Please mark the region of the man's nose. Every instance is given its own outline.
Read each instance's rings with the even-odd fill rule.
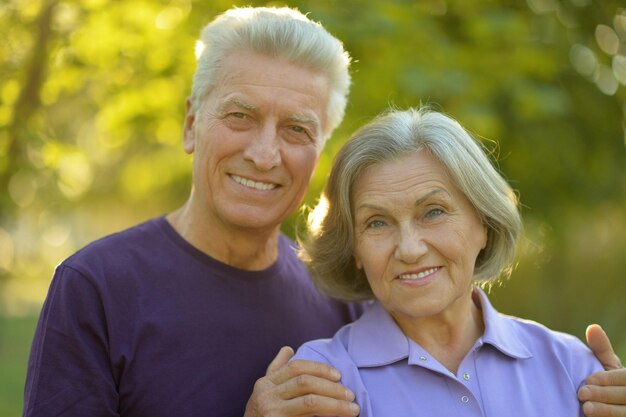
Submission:
[[[275,127],[265,126],[256,137],[251,138],[244,152],[244,158],[254,164],[256,168],[262,171],[268,171],[281,164],[280,139],[277,129]]]

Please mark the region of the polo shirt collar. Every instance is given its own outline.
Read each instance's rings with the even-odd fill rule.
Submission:
[[[351,325],[351,329],[347,343],[348,352],[358,367],[373,367],[386,365],[409,358],[409,363],[419,363],[418,358],[424,355],[431,356],[415,342],[404,335],[389,313],[385,311],[379,302],[375,300],[358,320]],[[478,288],[474,288],[474,299],[481,307],[485,324],[485,334],[476,342],[475,349],[484,344],[490,344],[507,356],[519,359],[532,357],[529,350],[518,337],[512,322],[494,309],[484,292]]]
[[[409,343],[410,339],[406,337],[390,315],[385,310],[379,302],[375,300],[357,321],[353,322],[347,345],[348,352],[358,367],[367,367],[382,366],[402,360],[409,356]]]
[[[481,307],[485,324],[485,332],[478,342],[489,344],[493,346],[504,354],[516,359],[524,359],[533,357],[528,347],[520,340],[515,323],[510,316],[507,316],[497,312],[482,289],[476,287],[473,293],[473,297]]]

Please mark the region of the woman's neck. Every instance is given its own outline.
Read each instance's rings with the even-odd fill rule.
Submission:
[[[472,289],[470,292],[461,299],[457,300],[455,305],[440,314],[430,317],[413,319],[408,326],[405,319],[400,326],[406,334],[428,352],[455,375],[463,359],[474,345],[477,339],[481,337],[484,332],[484,323],[481,310],[472,297]]]

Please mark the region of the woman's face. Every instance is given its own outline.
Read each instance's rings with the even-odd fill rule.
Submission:
[[[425,149],[391,161],[375,164],[368,168],[355,183],[351,197],[355,225],[354,257],[358,267],[363,268],[375,296],[392,315],[400,325],[406,320],[429,317],[462,309],[470,293],[476,258],[487,242],[487,231],[473,206],[451,180],[443,166]]]

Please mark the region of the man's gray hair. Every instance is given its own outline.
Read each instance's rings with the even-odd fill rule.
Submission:
[[[297,10],[289,8],[244,7],[246,8],[232,8],[218,16],[202,29],[200,38],[196,47],[197,67],[193,80],[191,99],[193,112],[198,111],[205,96],[215,85],[220,67],[224,59],[234,52],[249,51],[294,62],[325,75],[329,82],[330,87],[326,118],[328,122],[322,135],[326,140],[343,119],[351,81],[349,73],[350,57],[343,47],[342,43],[319,24],[309,19]]]

